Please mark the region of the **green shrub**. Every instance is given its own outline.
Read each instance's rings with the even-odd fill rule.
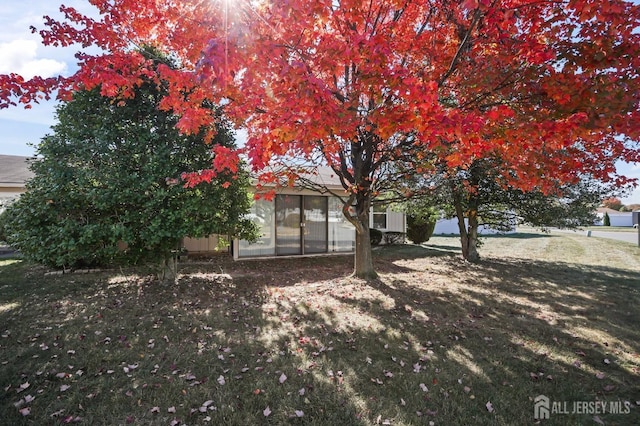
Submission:
[[[607,212],[606,211],[603,220],[603,225],[606,226],[611,226],[610,218]]]
[[[7,231],[6,229],[7,215],[6,211],[2,211],[1,213],[0,211],[0,242],[6,242],[7,240]]]
[[[385,245],[389,245],[404,244],[405,240],[405,233],[401,232],[385,232],[383,236],[383,238]]]
[[[370,238],[371,244],[372,246],[376,246],[380,244],[382,240],[383,236],[382,232],[376,229],[370,229]]]
[[[207,170],[212,164],[214,147],[226,153],[235,147],[232,125],[212,106],[210,113],[218,115],[217,132],[213,140],[206,142],[204,133],[184,135],[177,130],[178,114],[157,108],[165,94],[163,86],[153,79],[135,87],[135,96],[117,103],[101,94],[100,88],[74,92],[72,99],[56,107],[58,123],[52,127],[53,133],[44,137],[38,145],[37,158],[29,165],[35,176],[27,183],[27,190],[8,210],[8,242],[29,260],[57,268],[89,267],[124,263],[160,265],[161,271],[174,271],[166,265],[175,258],[175,251],[185,236],[197,238],[213,234],[233,235],[242,238],[255,236],[257,228],[246,216],[250,207],[250,198],[246,191],[250,176],[242,168],[236,176],[222,172],[197,185],[185,186],[182,177],[185,171]],[[144,53],[159,64],[162,59],[153,51]]]
[[[413,215],[407,215],[407,238],[415,244],[420,244],[429,240],[435,228],[436,222],[432,216],[425,217]]]

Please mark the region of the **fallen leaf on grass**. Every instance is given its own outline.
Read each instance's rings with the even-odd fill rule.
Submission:
[[[488,402],[487,402],[485,406],[486,406],[487,411],[490,413],[492,413],[494,410],[492,403],[490,401]]]
[[[422,391],[424,392],[428,392],[428,388],[427,387],[424,383],[420,383],[419,385]]]
[[[18,389],[17,392],[18,393],[22,392],[30,386],[30,383],[28,382],[24,382],[26,383],[21,384]]]
[[[61,385],[59,390],[61,391],[59,392],[64,392],[68,390],[71,386],[67,385]]]
[[[31,408],[30,407],[26,407],[21,409],[20,408],[19,413],[23,416],[28,416],[30,414],[31,410]]]
[[[597,372],[595,376],[596,376],[597,379],[604,379],[605,375],[605,374],[601,372]]]
[[[157,406],[153,407],[152,408],[150,411],[152,413],[158,413],[160,412],[160,408]]]
[[[175,413],[176,411],[176,410],[175,406],[171,406],[173,407],[170,407],[166,410],[170,413]]]
[[[214,410],[218,409],[214,406],[212,406],[213,402],[213,400],[207,400],[199,407],[198,411],[202,412],[203,413],[207,412],[209,410]]]
[[[296,417],[302,417],[304,416],[304,412],[301,410],[295,410],[295,413]]]
[[[225,385],[226,382],[224,376],[220,375],[217,380],[217,382],[221,385]]]
[[[271,411],[269,407],[267,406],[263,411],[263,415],[266,417],[268,417],[271,413]]]
[[[593,417],[593,420],[597,423],[601,425],[605,425],[605,424],[600,417],[596,415],[596,416]]]
[[[279,378],[279,383],[282,384],[287,380],[287,377],[283,372]]]

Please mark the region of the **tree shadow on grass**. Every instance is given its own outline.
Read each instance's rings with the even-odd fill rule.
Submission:
[[[420,265],[420,254],[430,251],[413,248],[399,249],[395,260],[391,251],[375,259],[381,279],[370,282],[335,279],[306,287],[299,285],[278,287],[289,301],[284,307],[293,315],[296,325],[288,335],[280,336],[280,347],[295,347],[311,359],[319,353],[326,369],[338,368],[350,393],[345,394],[358,414],[370,418],[376,412],[388,413],[402,424],[423,424],[424,418],[407,415],[412,410],[430,415],[429,419],[450,424],[525,424],[533,421],[533,399],[540,393],[571,407],[574,401],[606,401],[611,409],[620,409],[623,414],[599,414],[609,424],[637,424],[640,416],[635,405],[627,415],[625,402],[633,404],[640,399],[638,314],[634,307],[640,303],[640,273],[607,267],[515,259],[487,259],[478,265],[468,264],[456,256],[425,257],[431,261]],[[591,422],[594,414],[557,414],[548,424],[581,424]],[[391,405],[384,398],[388,395],[400,395],[406,406]],[[283,324],[279,317],[270,319],[273,331]],[[329,379],[329,391],[336,391],[337,377]],[[428,384],[429,392],[421,396],[420,384]],[[318,347],[332,347],[330,352],[318,351]],[[316,344],[300,343],[301,336]]]
[[[638,306],[640,302],[640,273],[614,268],[518,259],[487,259],[475,266],[455,256],[418,256],[429,249],[404,248],[394,259],[390,250],[379,262],[380,279],[370,282],[345,277],[352,267],[352,257],[269,261],[252,265],[252,269],[227,270],[235,279],[221,284],[215,278],[219,265],[187,267],[176,286],[162,286],[148,279],[114,275],[46,278],[23,291],[21,308],[0,313],[0,320],[11,333],[0,342],[12,358],[0,374],[0,385],[9,389],[0,400],[13,424],[28,424],[40,410],[44,419],[61,410],[81,416],[90,424],[126,423],[130,417],[137,424],[169,424],[174,418],[190,424],[211,420],[211,424],[327,424],[368,425],[386,422],[402,425],[437,424],[511,425],[533,423],[533,399],[541,394],[572,407],[573,401],[640,401]],[[18,386],[28,381],[37,394],[30,418],[23,418],[13,405],[19,399]],[[545,424],[590,424],[593,414],[554,414]],[[639,424],[638,407],[627,414],[598,414],[608,424]],[[215,410],[200,411],[206,400]],[[49,285],[65,291],[46,290],[41,291]],[[72,387],[60,393],[60,385]]]
[[[494,404],[514,404],[513,393],[521,401],[498,415],[507,425],[514,418],[513,424],[531,422],[518,411],[531,412],[533,396],[544,394],[556,401],[626,401],[634,405],[630,414],[609,414],[605,419],[612,424],[637,424],[640,417],[635,403],[640,397],[640,332],[636,326],[640,317],[635,309],[640,301],[640,273],[608,267],[587,267],[557,262],[487,259],[480,265],[465,264],[456,258],[447,258],[449,271],[459,271],[459,278],[429,284],[429,272],[425,273],[418,284],[412,276],[385,276],[369,285],[393,300],[395,306],[402,306],[420,327],[431,329],[446,353],[447,368],[457,365],[464,371],[465,365],[473,377],[482,378],[484,397]],[[588,416],[556,416],[557,424],[577,424],[592,421]],[[355,297],[351,302],[366,309]]]

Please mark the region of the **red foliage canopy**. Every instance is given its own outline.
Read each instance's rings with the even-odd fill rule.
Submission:
[[[409,152],[419,160],[422,152],[438,153],[455,169],[489,154],[501,158],[508,181],[518,188],[552,190],[557,181],[570,181],[583,172],[604,180],[621,179],[615,172],[616,160],[640,161],[639,134],[640,7],[622,0],[464,0],[271,0],[89,0],[99,11],[96,19],[82,15],[72,8],[62,7],[64,21],[47,20],[40,32],[44,45],[98,46],[102,51],[101,55],[77,54],[81,69],[71,77],[27,80],[15,74],[0,76],[0,107],[34,102],[55,92],[64,99],[74,89],[101,86],[104,94],[115,98],[132,96],[132,88],[151,75],[169,86],[170,93],[160,106],[181,115],[180,130],[191,133],[215,120],[205,103],[225,104],[227,114],[239,125],[247,127],[249,136],[245,150],[256,170],[263,167],[275,156],[311,157],[320,154],[333,168],[351,173],[345,183],[359,191],[365,181],[374,186],[379,165]],[[176,71],[165,67],[156,73],[134,47],[150,43],[174,56],[181,66]],[[367,154],[371,166],[362,173],[353,173],[353,155],[363,155],[352,143],[364,139],[373,147]],[[212,168],[234,167],[237,156],[224,152]]]

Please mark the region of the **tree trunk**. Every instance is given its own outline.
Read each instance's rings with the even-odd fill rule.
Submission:
[[[353,224],[356,230],[356,246],[354,258],[354,276],[367,280],[372,280],[378,277],[374,269],[369,229],[369,214],[370,200],[367,198],[360,199],[355,207],[355,215],[351,215],[351,203],[355,197],[350,197],[348,202],[343,205],[343,213],[349,222]]]
[[[463,257],[468,261],[474,263],[480,261],[480,256],[477,248],[478,246],[478,219],[476,210],[472,210],[468,212],[468,216],[467,243],[466,249],[467,250],[463,249]]]
[[[178,263],[181,245],[181,240],[177,240],[174,244],[175,249],[170,251],[169,253],[165,253],[163,258],[161,261],[159,266],[158,279],[162,282],[169,284],[174,284],[177,282],[178,268]]]
[[[158,275],[158,279],[162,282],[169,284],[169,283],[174,284],[177,280],[178,262],[178,258],[177,254],[172,254],[172,255],[162,260],[160,264],[160,269]]]
[[[367,216],[367,222],[362,224],[362,231],[356,229],[356,248],[354,262],[354,276],[368,280],[370,280],[377,278],[377,274],[374,269],[373,262],[368,219],[368,214]]]
[[[454,202],[461,242],[462,255],[464,259],[470,262],[477,262],[480,258],[477,248],[478,238],[478,226],[477,211],[473,210],[469,212],[469,220],[468,229],[465,224],[465,220],[462,204],[457,196]]]

